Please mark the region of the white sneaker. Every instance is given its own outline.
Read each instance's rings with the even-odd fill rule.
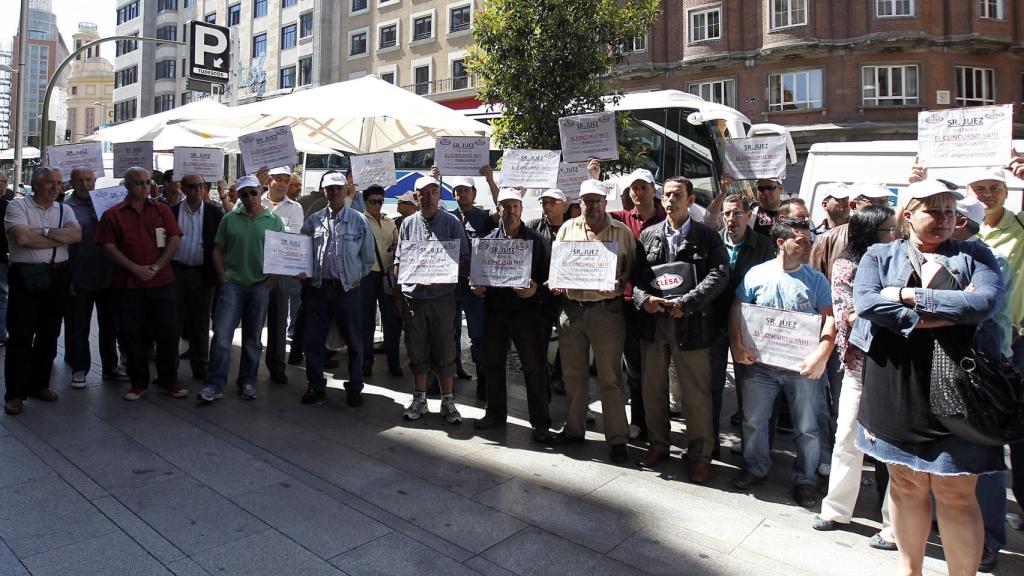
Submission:
[[[441,414],[445,419],[447,423],[455,425],[462,423],[462,417],[455,404],[453,399],[444,399],[441,404]]]
[[[428,414],[429,412],[426,396],[424,395],[415,395],[409,407],[405,411],[403,415],[406,420],[417,420],[423,415]]]
[[[256,388],[252,385],[244,385],[239,392],[240,396],[243,400],[253,400],[257,398]]]
[[[73,373],[71,381],[71,387],[75,389],[81,389],[87,387],[86,378],[87,373],[84,371],[77,371]]]
[[[831,468],[830,463],[820,463],[817,469],[817,473],[821,476],[827,477],[830,476]]]

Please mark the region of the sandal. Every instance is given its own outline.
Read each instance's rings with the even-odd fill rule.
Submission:
[[[44,388],[39,390],[38,390],[31,393],[30,396],[31,397],[41,401],[52,402],[57,401],[59,397],[58,394],[49,388]]]
[[[17,415],[21,413],[23,409],[23,401],[19,399],[15,399],[5,402],[4,409],[5,414],[12,415]]]

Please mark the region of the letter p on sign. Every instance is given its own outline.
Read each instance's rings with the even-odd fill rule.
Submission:
[[[228,28],[194,20],[189,22],[189,37],[188,46],[189,60],[188,75],[192,79],[215,83],[226,83],[229,77],[230,57],[230,32]]]

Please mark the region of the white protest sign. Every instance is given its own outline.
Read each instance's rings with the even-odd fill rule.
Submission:
[[[435,142],[435,153],[434,162],[443,176],[478,176],[482,167],[490,164],[490,137],[467,137],[447,136],[437,138]]]
[[[137,142],[131,142],[115,143],[112,145],[113,151],[113,176],[116,178],[123,178],[129,169],[135,167],[145,168],[148,172],[153,170],[153,141],[139,141]]]
[[[488,238],[486,239],[473,239],[469,284],[477,286],[522,288],[529,287],[532,266],[533,246],[530,240]]]
[[[102,153],[102,145],[98,142],[85,142],[85,143],[51,146],[47,148],[47,165],[60,169],[64,179],[69,179],[71,171],[76,168],[90,168],[97,178],[105,176]]]
[[[350,157],[353,181],[357,189],[363,190],[374,184],[386,187],[393,185],[397,182],[394,156],[393,152],[377,153]]]
[[[238,138],[239,148],[245,172],[252,175],[263,167],[272,168],[295,165],[297,156],[291,129],[287,126],[281,126],[244,135]]]
[[[578,197],[581,183],[590,178],[586,162],[574,163],[560,162],[556,188],[566,194],[567,198]]]
[[[777,179],[785,178],[787,157],[787,142],[784,136],[771,135],[759,137],[726,140],[724,147],[724,171],[728,173],[736,180]]]
[[[312,238],[305,235],[273,231],[265,230],[263,273],[268,274],[277,274],[285,276],[296,276],[303,273],[308,276],[312,275]]]
[[[613,112],[597,113],[559,118],[559,127],[562,157],[565,162],[580,162],[592,159],[605,160],[615,160],[619,158],[618,154],[615,116]]]
[[[819,315],[759,306],[743,303],[741,309],[743,320],[740,328],[744,345],[756,354],[759,362],[776,367],[795,371],[797,365],[803,363],[819,344],[822,317]]]
[[[1008,164],[1012,147],[1013,105],[999,105],[919,112],[918,120],[918,162],[926,167],[978,167],[1001,166]]]
[[[400,243],[400,259],[398,283],[403,285],[426,284],[458,284],[458,278],[460,254],[460,240],[443,241],[437,240],[425,240],[421,241],[403,240]]]
[[[179,180],[190,175],[200,176],[206,182],[216,182],[222,179],[224,171],[223,165],[224,151],[219,148],[193,147],[175,147],[173,151],[173,169],[175,177]]]
[[[97,189],[90,192],[90,196],[97,219],[101,219],[104,212],[122,202],[125,198],[127,194],[126,188],[122,186],[117,186],[113,187]]]
[[[556,241],[552,245],[551,260],[548,285],[552,288],[589,290],[614,290],[615,286],[618,260],[618,242],[576,241]]]
[[[501,187],[514,187],[537,188],[545,189],[555,187],[557,183],[560,160],[560,151],[540,150],[510,149],[505,151],[502,159],[501,182]]]

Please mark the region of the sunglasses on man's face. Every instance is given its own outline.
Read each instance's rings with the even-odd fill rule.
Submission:
[[[261,191],[253,189],[255,190],[247,191],[243,191],[238,193],[240,197],[256,196],[260,196],[260,192]]]
[[[768,191],[772,191],[778,188],[778,186],[776,185],[758,185],[757,187],[756,185],[756,190],[761,192]]]
[[[364,202],[368,205],[383,205],[384,201],[383,199],[371,199]]]

